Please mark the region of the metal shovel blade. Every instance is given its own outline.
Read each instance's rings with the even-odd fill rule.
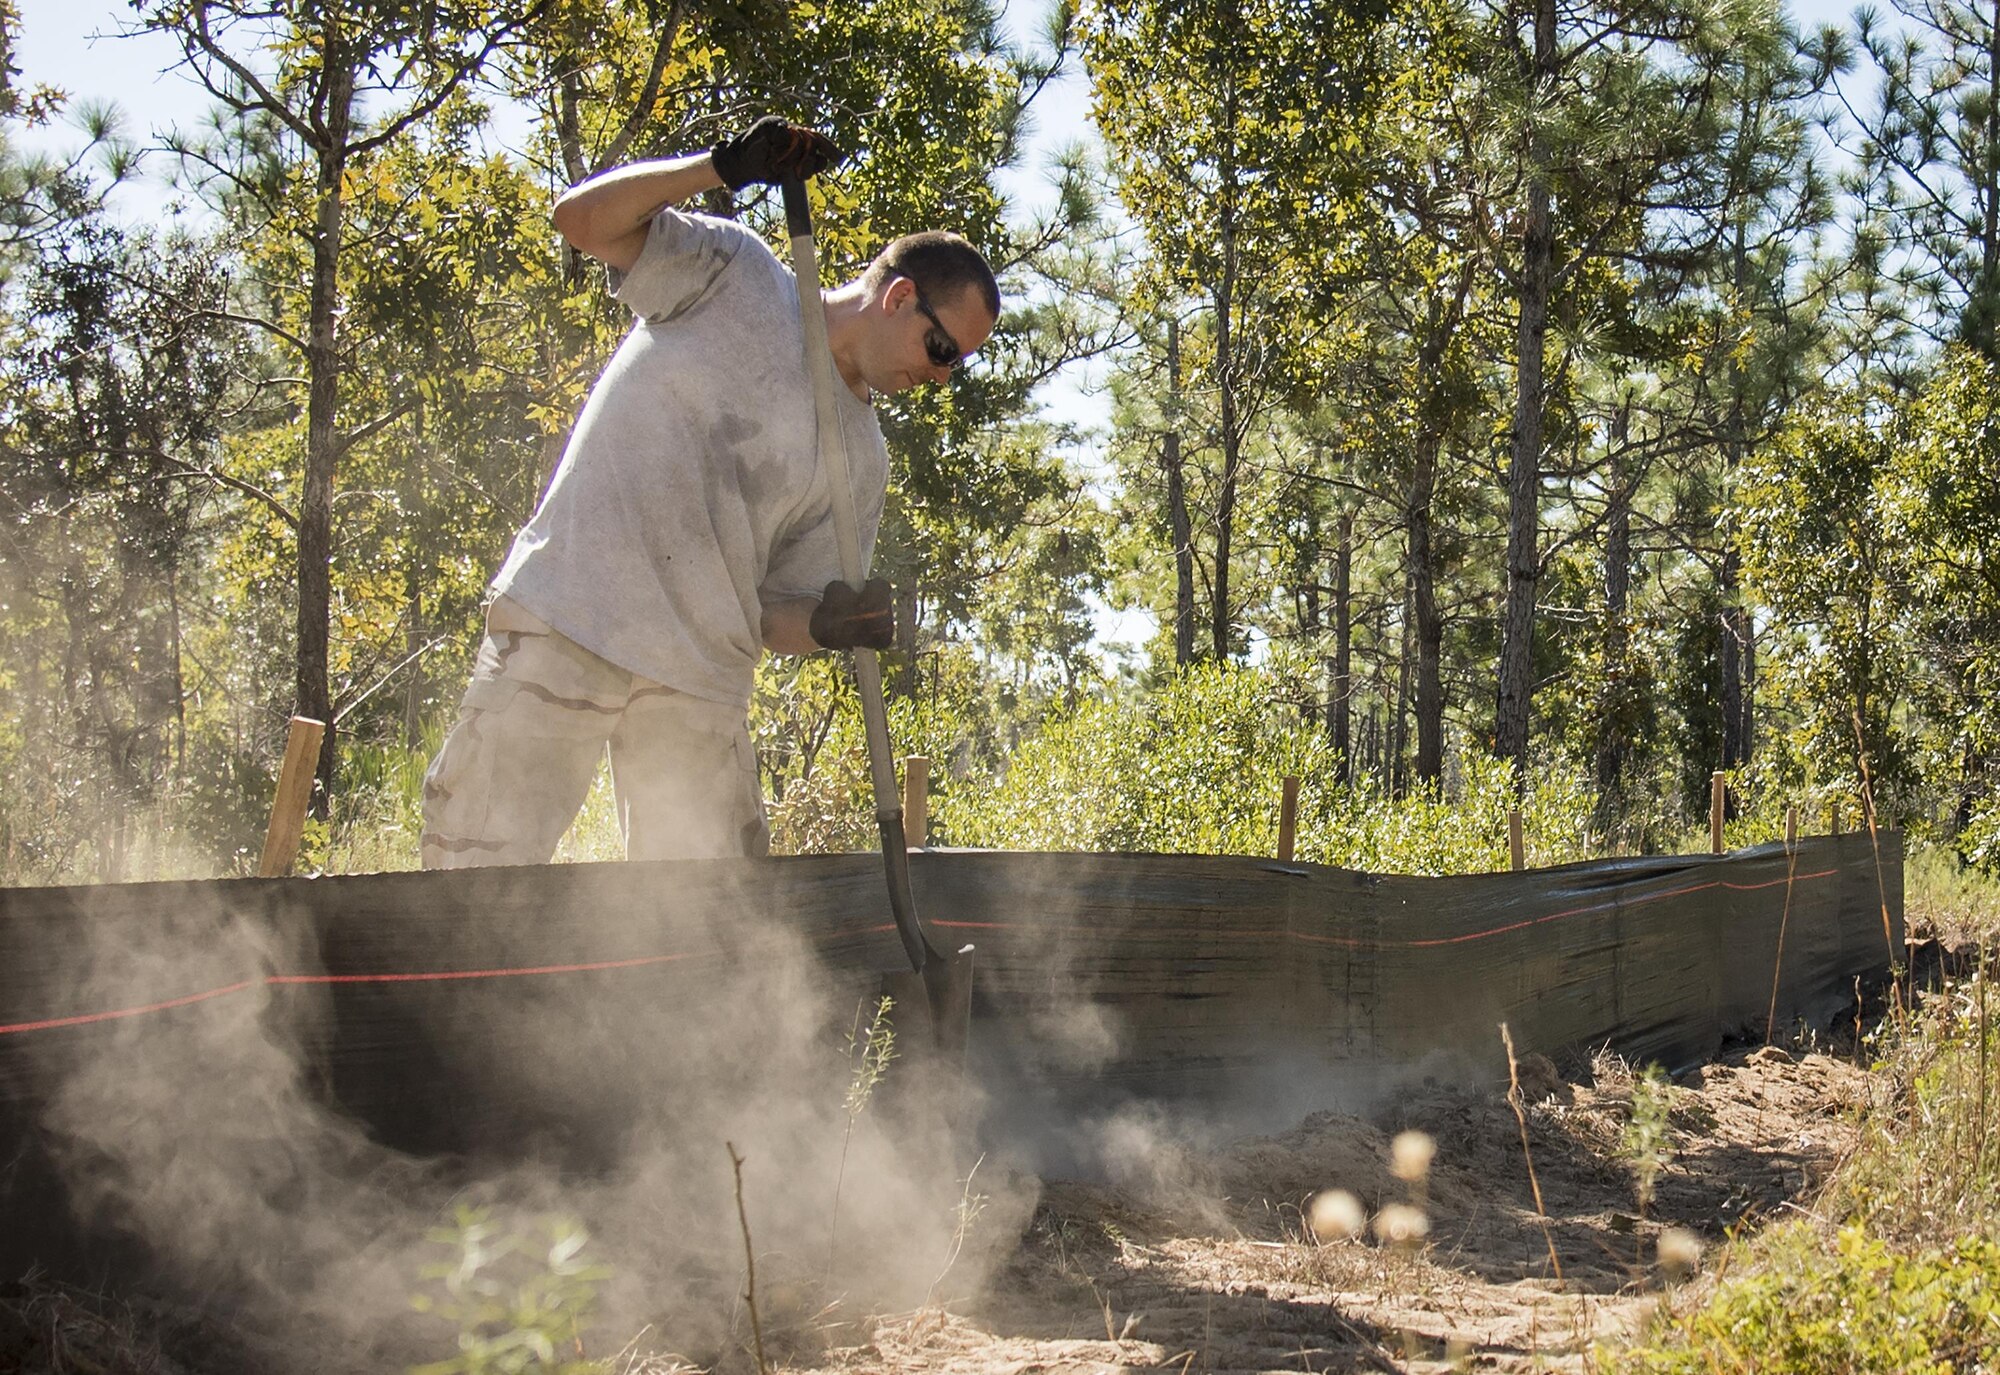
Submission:
[[[930,1025],[931,1049],[939,1059],[962,1065],[969,1032],[975,953],[970,945],[949,956],[936,948],[917,915],[909,872],[901,809],[878,815],[892,914],[913,970],[884,975],[883,987],[899,1008],[925,1007]]]

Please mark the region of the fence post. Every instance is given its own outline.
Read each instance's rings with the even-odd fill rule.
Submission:
[[[1288,863],[1293,860],[1295,851],[1297,805],[1301,778],[1288,775],[1283,778],[1282,788],[1277,857],[1279,861]]]
[[[1521,871],[1525,869],[1525,855],[1523,825],[1521,812],[1517,809],[1510,809],[1508,813],[1508,836],[1511,866],[1514,871]]]
[[[324,722],[295,715],[290,722],[287,742],[257,874],[261,877],[280,877],[289,873],[295,863],[311,798],[316,763],[325,729]]]
[[[906,847],[910,849],[922,849],[928,844],[928,757],[915,755],[904,758],[903,816]]]
[[[1711,809],[1710,813],[1711,853],[1717,855],[1724,853],[1724,818],[1727,786],[1725,773],[1720,770],[1713,772],[1711,782]]]
[[[1798,810],[1796,805],[1788,806],[1786,816],[1785,843],[1788,848],[1795,848],[1798,840],[1799,821]]]
[[[1842,834],[1843,822],[1841,805],[1838,799],[1834,799],[1829,803],[1830,813],[1830,834],[1837,836]]]

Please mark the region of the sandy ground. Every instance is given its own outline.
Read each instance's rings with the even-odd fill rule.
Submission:
[[[764,1292],[760,1324],[771,1369],[835,1373],[1022,1375],[1032,1372],[1586,1371],[1594,1344],[1616,1340],[1660,1307],[1667,1287],[1657,1254],[1663,1230],[1685,1229],[1713,1256],[1724,1237],[1804,1203],[1852,1145],[1870,1078],[1846,1058],[1744,1047],[1679,1080],[1668,1097],[1673,1157],[1658,1176],[1655,1202],[1642,1214],[1635,1201],[1633,1168],[1618,1150],[1634,1093],[1630,1070],[1610,1056],[1561,1078],[1546,1061],[1529,1061],[1526,1136],[1504,1093],[1430,1087],[1409,1092],[1371,1119],[1319,1114],[1278,1135],[1251,1138],[1178,1161],[1168,1180],[1132,1190],[1045,1179],[1027,1225],[987,1239],[1001,1254],[981,1292],[909,1313],[848,1319],[836,1309],[788,1311],[781,1293]],[[216,1352],[194,1313],[126,1306],[19,1283],[0,1293],[0,1372],[201,1372],[262,1368],[264,1362],[189,1360],[187,1351]],[[1370,1214],[1392,1204],[1421,1209],[1430,1234],[1401,1249],[1370,1236],[1319,1243],[1306,1222],[1314,1195],[1333,1188],[1351,1192]],[[749,1321],[738,1305],[734,1339],[695,1358],[627,1352],[611,1364],[622,1375],[706,1369],[729,1375],[757,1371]],[[1414,1130],[1436,1143],[1428,1177],[1413,1185],[1391,1171],[1392,1140]],[[1529,1171],[1530,1157],[1546,1217],[1538,1213]]]
[[[1658,1176],[1655,1202],[1642,1216],[1634,1200],[1633,1170],[1618,1150],[1634,1090],[1626,1067],[1607,1056],[1526,1109],[1528,1148],[1504,1094],[1435,1089],[1416,1092],[1371,1121],[1318,1113],[1284,1134],[1245,1140],[1191,1162],[1180,1186],[1147,1195],[1048,1180],[1026,1232],[987,1293],[963,1303],[849,1325],[833,1323],[772,1334],[766,1349],[774,1366],[825,1372],[947,1372],[980,1375],[1165,1369],[1184,1372],[1583,1370],[1593,1344],[1615,1340],[1660,1307],[1666,1283],[1658,1259],[1659,1236],[1670,1227],[1693,1233],[1710,1257],[1726,1236],[1804,1202],[1851,1146],[1869,1078],[1844,1058],[1746,1047],[1680,1080],[1669,1097],[1673,1158]],[[1432,1229],[1425,1245],[1403,1250],[1367,1239],[1309,1242],[1304,1210],[1317,1190],[1348,1189],[1372,1211],[1386,1204],[1420,1205]],[[1392,1138],[1409,1129],[1429,1134],[1437,1148],[1428,1179],[1414,1187],[1390,1172]],[[1530,1154],[1547,1217],[1538,1216],[1528,1170]]]

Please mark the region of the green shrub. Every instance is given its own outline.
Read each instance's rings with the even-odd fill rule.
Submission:
[[[1604,1369],[1626,1375],[1769,1371],[1854,1372],[1967,1372],[2000,1370],[2000,1138],[2000,1094],[1996,1094],[1992,1051],[1996,1006],[1983,971],[1922,996],[1913,1010],[1896,1001],[1867,1044],[1874,1056],[1858,1144],[1816,1202],[1817,1219],[1773,1228],[1734,1247],[1726,1276],[1701,1310],[1661,1323],[1629,1352],[1599,1355]]]
[[[992,776],[962,780],[932,811],[952,843],[1011,849],[1269,855],[1277,848],[1282,781],[1288,774],[1301,778],[1295,858],[1379,872],[1439,874],[1507,868],[1507,813],[1515,804],[1511,767],[1476,750],[1456,759],[1446,787],[1420,787],[1398,799],[1373,777],[1343,783],[1330,738],[1296,709],[1282,668],[1208,665],[1187,669],[1138,702],[1110,696],[1087,698],[1021,740]],[[1591,792],[1574,773],[1540,769],[1520,803],[1529,862],[1539,866],[1589,855]]]
[[[1790,1371],[1829,1375],[1918,1375],[1991,1370],[2000,1351],[2000,1246],[1983,1237],[1967,1236],[1950,1246],[1903,1253],[1852,1225],[1826,1239],[1808,1222],[1776,1228],[1762,1238],[1755,1267],[1725,1280],[1707,1305],[1687,1317],[1663,1321],[1644,1344],[1616,1354],[1599,1353],[1600,1368],[1618,1375],[1719,1375]]]
[[[427,1288],[411,1299],[416,1310],[437,1316],[456,1327],[455,1354],[442,1360],[414,1367],[409,1375],[521,1375],[531,1371],[552,1375],[600,1375],[607,1363],[584,1359],[582,1337],[594,1306],[596,1287],[610,1271],[583,1259],[587,1235],[572,1219],[546,1218],[531,1226],[509,1229],[484,1208],[460,1207],[449,1224],[432,1230],[427,1238],[445,1251],[445,1258],[421,1270]]]
[[[1363,778],[1352,789],[1324,788],[1321,809],[1301,825],[1299,857],[1366,871],[1439,875],[1508,869],[1508,811],[1521,811],[1525,858],[1530,868],[1588,859],[1598,848],[1593,844],[1591,792],[1579,775],[1552,766],[1533,770],[1524,793],[1516,799],[1512,766],[1480,751],[1460,755],[1444,788],[1419,787],[1403,798],[1392,797],[1375,779]]]

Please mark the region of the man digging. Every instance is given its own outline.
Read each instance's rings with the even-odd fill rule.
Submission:
[[[888,647],[894,634],[890,586],[876,578],[858,592],[844,583],[816,441],[814,400],[792,274],[754,232],[738,224],[676,209],[700,192],[814,176],[840,156],[822,135],[769,116],[705,153],[629,165],[586,180],[557,200],[553,221],[570,245],[608,266],[612,292],[638,318],[590,394],[547,492],[493,580],[485,632],[458,719],[425,777],[422,861],[426,868],[546,863],[582,804],[607,744],[627,858],[691,858],[765,853],[769,838],[746,715],[760,652]],[[941,381],[991,334],[1001,303],[990,266],[962,237],[931,231],[894,240],[856,280],[823,295],[863,549],[872,548],[887,485],[888,459],[870,397]]]

